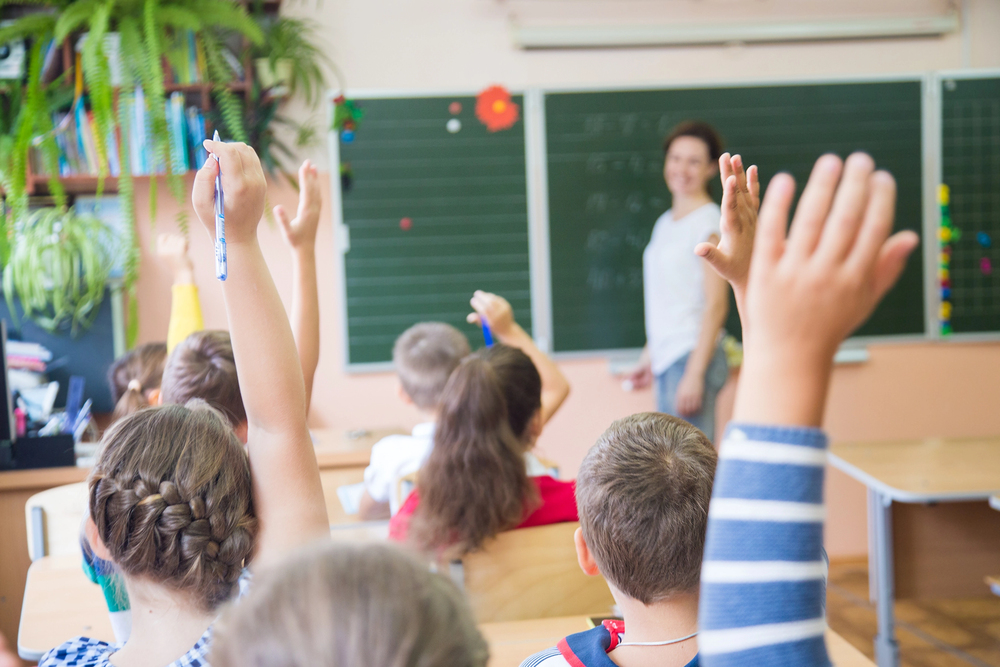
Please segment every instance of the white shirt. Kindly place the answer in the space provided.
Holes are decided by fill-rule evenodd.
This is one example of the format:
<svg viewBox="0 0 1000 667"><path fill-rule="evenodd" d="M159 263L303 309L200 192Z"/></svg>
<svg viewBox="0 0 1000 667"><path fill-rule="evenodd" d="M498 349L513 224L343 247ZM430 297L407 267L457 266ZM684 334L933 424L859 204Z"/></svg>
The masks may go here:
<svg viewBox="0 0 1000 667"><path fill-rule="evenodd" d="M371 454L370 465L365 469L364 476L365 487L372 499L378 502L389 502L391 514L395 515L399 508L399 499L395 489L400 479L417 471L422 465L432 450L435 426L434 422L420 423L412 429L412 435L391 435L384 438L373 446Z"/></svg>
<svg viewBox="0 0 1000 667"><path fill-rule="evenodd" d="M646 335L654 374L658 375L697 346L705 304L704 277L704 261L694 254L694 247L714 234L719 234L721 210L716 203L707 203L679 220L674 220L671 209L664 213L655 224L650 241L643 254L643 268Z"/></svg>

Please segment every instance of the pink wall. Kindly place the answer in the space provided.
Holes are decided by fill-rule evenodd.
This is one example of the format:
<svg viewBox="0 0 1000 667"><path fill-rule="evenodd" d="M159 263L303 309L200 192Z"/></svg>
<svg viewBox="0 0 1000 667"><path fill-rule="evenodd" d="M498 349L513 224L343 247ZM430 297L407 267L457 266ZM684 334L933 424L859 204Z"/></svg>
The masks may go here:
<svg viewBox="0 0 1000 667"><path fill-rule="evenodd" d="M735 80L745 74L757 79L880 75L962 67L964 51L974 67L1000 67L1000 4L992 0L970 0L970 36L965 48L959 33L944 38L792 45L524 52L512 48L507 32L505 3L480 0L326 0L317 12L315 2L288 3L287 11L319 20L330 53L352 89L474 90L497 81L512 87L653 84L681 81ZM908 344L871 347L871 361L835 370L826 423L834 440L1000 434L1000 411L993 408L994 397L1000 396L1000 344ZM397 401L392 374L349 375L343 372L340 299L334 265L330 210L325 210L318 243L322 349L312 409L312 425L340 429L414 425L419 415ZM572 360L561 364L573 387L570 398L548 427L539 444L543 454L560 462L567 476L574 474L584 453L613 419L653 407L651 393L624 393L608 371L607 359ZM169 276L150 253L155 232L173 229L177 204L161 194L156 231L145 221L139 223L144 252L140 284L141 340L163 340L169 312ZM864 488L834 470L828 484L829 510L826 547L833 557L866 553ZM207 327L225 327L221 293L212 274L212 248L195 221L191 238ZM264 223L260 230L266 257L287 305L290 301L290 260L277 229ZM294 207L295 192L286 187L272 187L270 203ZM323 165L328 164L325 140L303 152ZM143 198L148 188L139 184L139 211L149 210ZM323 113L297 109L300 118L314 112L323 124Z"/></svg>

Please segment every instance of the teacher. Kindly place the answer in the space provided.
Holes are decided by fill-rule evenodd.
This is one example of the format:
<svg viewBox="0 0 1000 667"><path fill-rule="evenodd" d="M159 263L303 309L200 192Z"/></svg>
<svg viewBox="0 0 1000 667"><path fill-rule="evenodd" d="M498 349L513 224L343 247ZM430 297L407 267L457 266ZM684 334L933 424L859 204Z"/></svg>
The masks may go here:
<svg viewBox="0 0 1000 667"><path fill-rule="evenodd" d="M716 244L719 239L721 209L710 197L709 183L718 176L718 163L722 148L719 134L707 122L689 121L676 125L664 142L664 177L672 198L672 207L660 216L653 229L650 241L643 254L643 265L646 343L639 364L629 378L635 389L655 383L657 410L685 419L704 432L710 440L714 439L716 398L728 376L726 357L720 345L722 328L729 310L728 285L706 261L694 254L695 245L707 241Z"/></svg>

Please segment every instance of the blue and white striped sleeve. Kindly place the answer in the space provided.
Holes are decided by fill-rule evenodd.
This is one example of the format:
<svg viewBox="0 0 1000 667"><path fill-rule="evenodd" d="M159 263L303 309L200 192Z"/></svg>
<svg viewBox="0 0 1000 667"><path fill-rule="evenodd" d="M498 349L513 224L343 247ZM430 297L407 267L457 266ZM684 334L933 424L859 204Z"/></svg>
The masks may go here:
<svg viewBox="0 0 1000 667"><path fill-rule="evenodd" d="M823 550L823 487L827 440L821 429L733 424L728 428L721 449L710 509L702 573L699 619L699 648L702 664L707 667L766 666L826 667L831 664L825 648L825 586L826 566Z"/></svg>

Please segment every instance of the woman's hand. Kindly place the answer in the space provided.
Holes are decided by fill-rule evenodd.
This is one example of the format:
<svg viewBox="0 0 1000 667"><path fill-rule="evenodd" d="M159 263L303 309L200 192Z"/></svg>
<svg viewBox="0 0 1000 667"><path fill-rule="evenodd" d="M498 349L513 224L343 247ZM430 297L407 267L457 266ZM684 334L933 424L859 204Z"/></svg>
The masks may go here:
<svg viewBox="0 0 1000 667"><path fill-rule="evenodd" d="M690 372L686 371L677 387L675 398L675 408L681 417L695 414L701 410L705 388L705 380L704 373Z"/></svg>
<svg viewBox="0 0 1000 667"><path fill-rule="evenodd" d="M651 386L654 378L650 362L647 360L640 361L638 365L629 372L624 375L624 381L629 390L637 390L644 389Z"/></svg>

